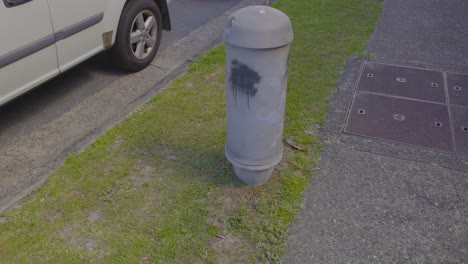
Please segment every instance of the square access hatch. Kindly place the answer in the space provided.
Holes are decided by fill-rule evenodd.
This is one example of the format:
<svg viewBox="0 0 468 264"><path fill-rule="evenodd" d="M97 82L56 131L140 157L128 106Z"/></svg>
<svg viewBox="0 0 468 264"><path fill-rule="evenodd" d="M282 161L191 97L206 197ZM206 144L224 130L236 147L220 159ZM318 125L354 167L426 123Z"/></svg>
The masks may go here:
<svg viewBox="0 0 468 264"><path fill-rule="evenodd" d="M377 95L357 92L349 115L348 124L344 132L368 137L384 139L439 149L446 151L453 151L452 138L447 106L440 104L435 104L431 103Z"/></svg>
<svg viewBox="0 0 468 264"><path fill-rule="evenodd" d="M369 62L364 62L353 100L348 113L348 117L344 133L372 138L417 145L449 152L457 151L468 155L468 75L452 73L447 73L431 70Z"/></svg>
<svg viewBox="0 0 468 264"><path fill-rule="evenodd" d="M365 62L362 71L360 81L359 79L358 91L363 91L396 96L434 102L445 103L446 101L443 76L442 72L420 69L404 67Z"/></svg>
<svg viewBox="0 0 468 264"><path fill-rule="evenodd" d="M453 73L447 73L447 78L448 92L451 104L459 106L468 107L468 75L457 74Z"/></svg>
<svg viewBox="0 0 468 264"><path fill-rule="evenodd" d="M468 108L451 106L451 108L453 120L453 125L455 140L457 148L457 151L468 153Z"/></svg>

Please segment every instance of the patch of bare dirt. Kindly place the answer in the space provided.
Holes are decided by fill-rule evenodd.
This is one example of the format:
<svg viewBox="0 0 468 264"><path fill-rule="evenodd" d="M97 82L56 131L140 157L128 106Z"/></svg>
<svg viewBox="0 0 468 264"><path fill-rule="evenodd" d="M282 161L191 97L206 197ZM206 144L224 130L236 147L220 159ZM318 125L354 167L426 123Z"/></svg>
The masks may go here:
<svg viewBox="0 0 468 264"><path fill-rule="evenodd" d="M63 230L61 234L64 242L69 245L76 246L84 249L88 251L93 251L97 250L98 246L98 244L95 239L89 238L85 238L78 235L73 232L73 228L72 226L68 226Z"/></svg>
<svg viewBox="0 0 468 264"><path fill-rule="evenodd" d="M90 212L89 217L88 215L88 220L90 223L94 222L100 218L101 212L100 210L98 210Z"/></svg>
<svg viewBox="0 0 468 264"><path fill-rule="evenodd" d="M47 210L42 213L41 216L46 219L52 221L56 219L61 216L62 216L62 212L60 211L51 210Z"/></svg>
<svg viewBox="0 0 468 264"><path fill-rule="evenodd" d="M216 254L217 259L217 263L233 263L233 260L235 260L235 263L245 263L245 260L240 252L241 252L242 241L238 237L231 235L226 235L226 236L214 238L211 242L211 246Z"/></svg>

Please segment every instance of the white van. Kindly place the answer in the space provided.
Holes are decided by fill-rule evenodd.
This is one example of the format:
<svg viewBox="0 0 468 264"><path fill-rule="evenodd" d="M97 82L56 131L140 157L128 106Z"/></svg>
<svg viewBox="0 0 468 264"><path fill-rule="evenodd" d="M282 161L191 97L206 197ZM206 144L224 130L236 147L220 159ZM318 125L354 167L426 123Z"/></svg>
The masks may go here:
<svg viewBox="0 0 468 264"><path fill-rule="evenodd" d="M170 30L171 26L168 8L168 1L164 0L0 0L0 32L0 105L1 105L104 50L108 50L118 66L130 71L139 71L150 64L157 52L161 39L162 30Z"/></svg>

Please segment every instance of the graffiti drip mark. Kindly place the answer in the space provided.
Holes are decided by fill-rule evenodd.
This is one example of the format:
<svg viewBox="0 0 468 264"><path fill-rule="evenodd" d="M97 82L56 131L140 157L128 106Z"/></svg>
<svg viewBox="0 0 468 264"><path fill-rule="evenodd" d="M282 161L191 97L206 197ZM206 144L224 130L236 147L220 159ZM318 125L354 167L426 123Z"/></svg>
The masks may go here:
<svg viewBox="0 0 468 264"><path fill-rule="evenodd" d="M237 98L238 94L243 94L247 95L247 103L249 109L250 107L250 98L255 96L258 90L258 89L253 86L261 81L261 76L255 71L250 68L245 64L243 64L236 60L233 60L231 66L231 71L230 82L232 91L233 91L235 103L237 106Z"/></svg>

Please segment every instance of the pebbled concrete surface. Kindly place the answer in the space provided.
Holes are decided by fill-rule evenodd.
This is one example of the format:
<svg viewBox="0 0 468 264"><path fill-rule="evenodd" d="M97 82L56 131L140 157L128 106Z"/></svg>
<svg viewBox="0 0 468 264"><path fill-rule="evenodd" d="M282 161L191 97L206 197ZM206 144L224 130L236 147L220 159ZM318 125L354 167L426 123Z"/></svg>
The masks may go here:
<svg viewBox="0 0 468 264"><path fill-rule="evenodd" d="M294 227L289 240L295 248L290 248L284 263L467 263L468 201L466 193L468 186L467 172L460 172L449 170L428 164L374 154L353 149L344 143L333 142L326 145L319 168L304 198L305 206L300 220Z"/></svg>
<svg viewBox="0 0 468 264"><path fill-rule="evenodd" d="M156 93L162 90L167 84L185 71L188 62L217 45L221 39L225 21L231 13L245 6L266 3L266 0L245 0L220 14L203 26L195 30L186 37L173 43L165 49L157 56L152 65L139 73L124 75L118 78L109 77L99 83L105 86L93 91L84 97L61 109L52 107L50 102L36 103L32 106L23 105L30 110L41 112L31 118L46 120L44 123L39 120L32 120L34 125L29 128L24 127L18 130L17 135L13 133L4 141L6 134L0 134L1 141L0 148L0 212L10 207L45 181L50 171L59 166L68 154L80 151L115 124L121 121L137 107L148 100ZM18 108L18 112L26 111L21 114L23 118L28 118L28 109ZM13 124L21 125L21 120L12 120ZM60 100L60 96L50 95L55 100ZM57 113L51 116L40 116L48 113ZM14 119L15 108L10 115ZM65 79L57 83L66 83ZM2 117L4 112L0 112L0 120ZM74 77L71 71L69 77ZM34 97L28 100L34 101Z"/></svg>
<svg viewBox="0 0 468 264"><path fill-rule="evenodd" d="M341 133L363 59L354 57L350 59L344 70L321 131L320 137L325 144L320 163L303 197L304 208L290 231L283 263L468 263L468 157L443 153L413 146L347 135ZM368 45L368 52L374 53L373 61L440 70L468 73L468 36L467 1L386 0L380 18Z"/></svg>

